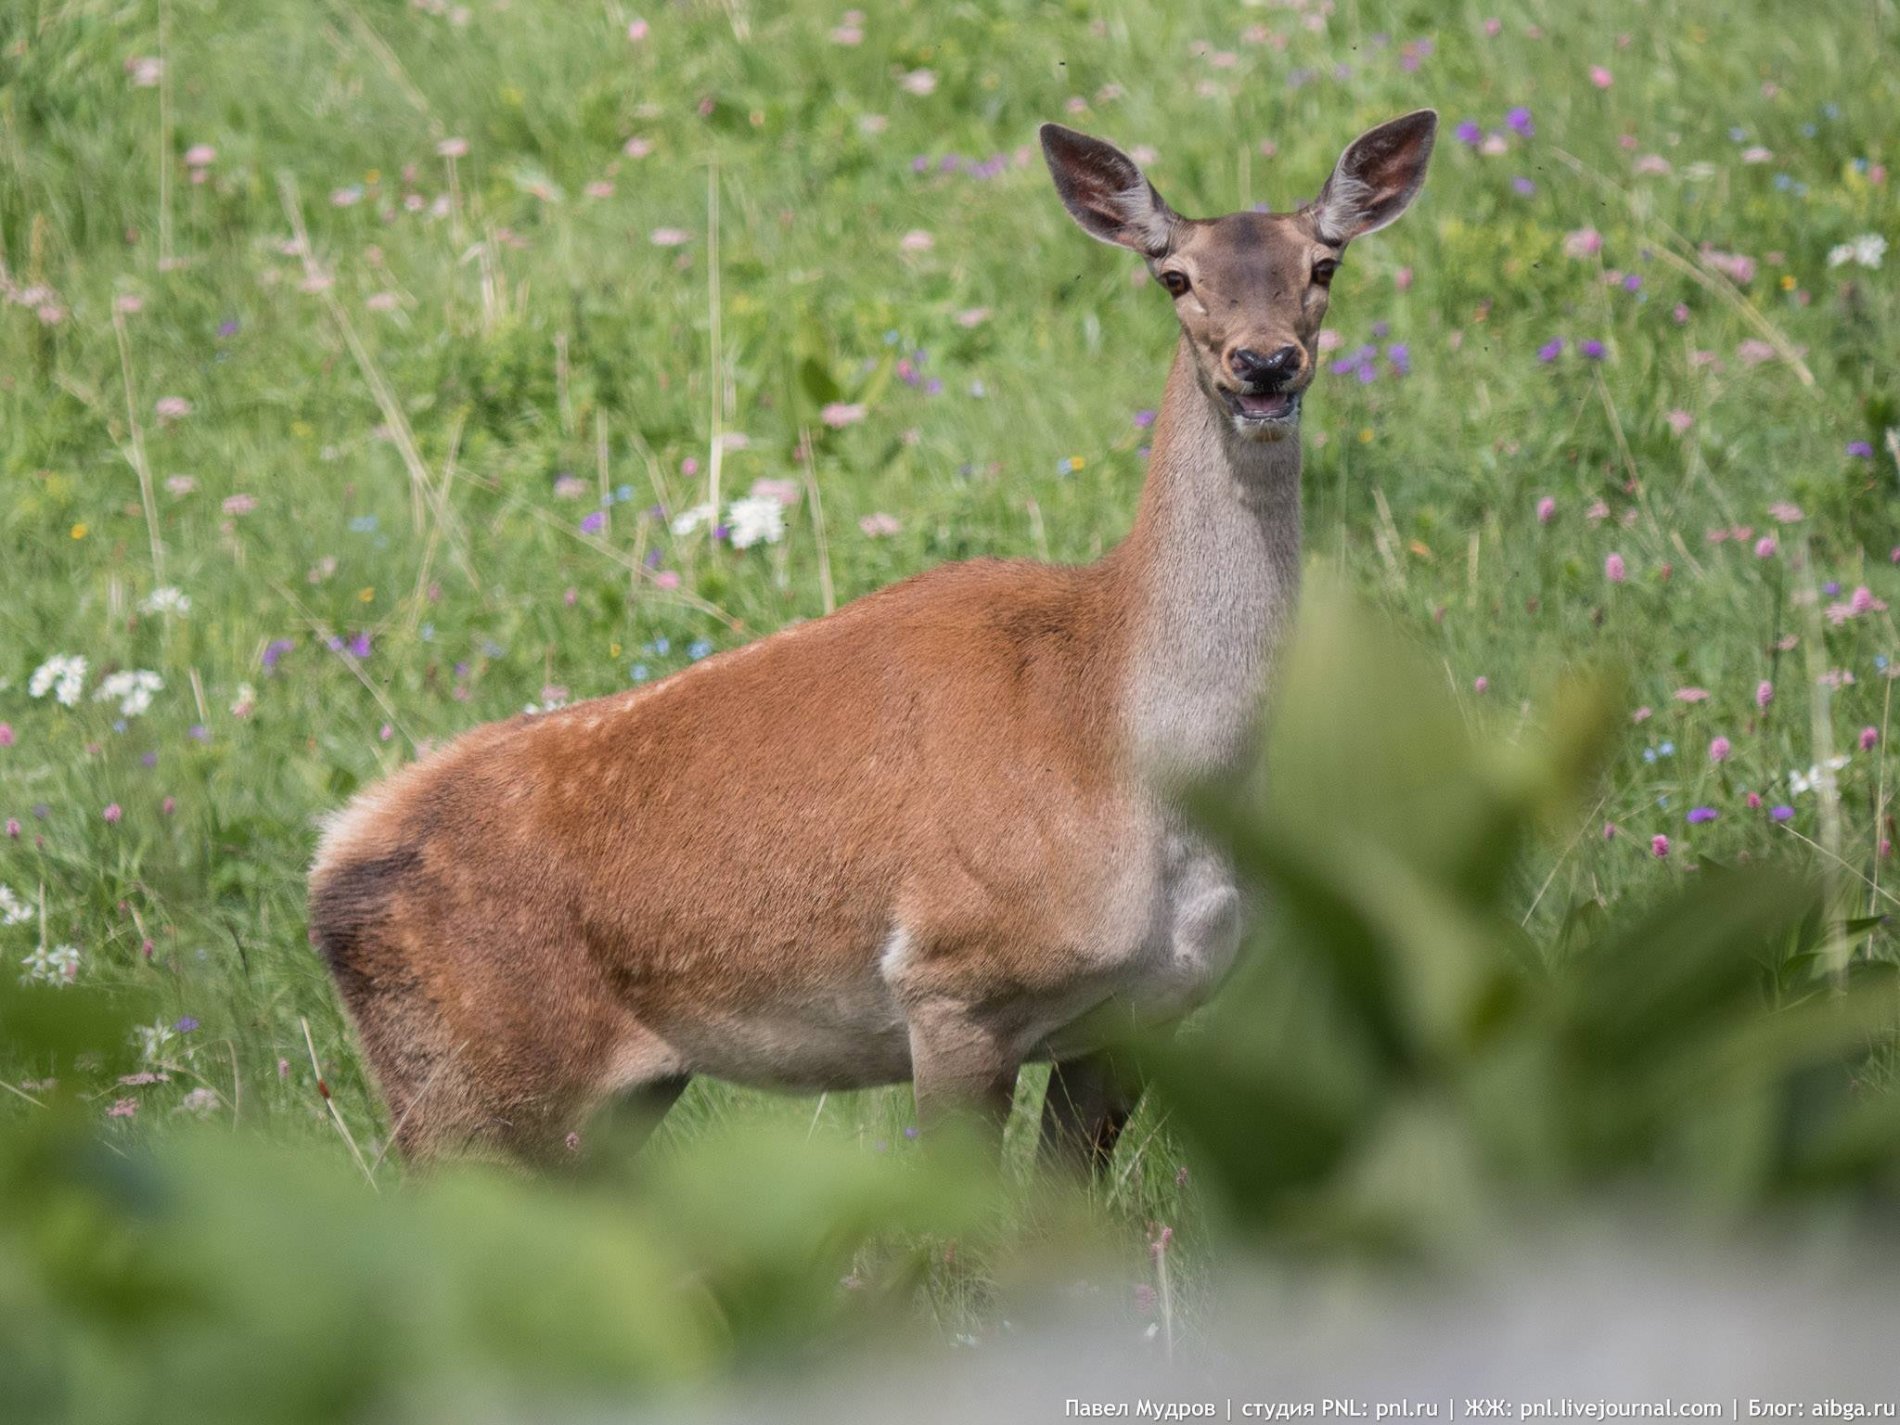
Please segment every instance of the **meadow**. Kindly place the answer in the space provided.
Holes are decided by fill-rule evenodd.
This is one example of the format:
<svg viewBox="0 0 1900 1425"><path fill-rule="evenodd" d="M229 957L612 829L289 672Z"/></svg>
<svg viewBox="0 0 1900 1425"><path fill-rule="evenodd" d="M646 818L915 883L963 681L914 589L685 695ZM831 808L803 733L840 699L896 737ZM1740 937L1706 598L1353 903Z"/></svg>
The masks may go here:
<svg viewBox="0 0 1900 1425"><path fill-rule="evenodd" d="M1322 375L1304 413L1308 558L1388 616L1479 742L1509 749L1537 732L1547 690L1579 666L1621 670L1614 739L1585 795L1508 869L1500 903L1546 941L1735 864L1791 857L1823 882L1829 968L1892 960L1892 784L1886 767L1900 564L1896 255L1897 14L1890 0L1808 6L1796 30L1771 3L1133 4L567 6L448 0L14 0L0 15L0 979L136 996L140 1027L66 1083L99 1141L129 1154L215 1126L306 1149L390 1186L385 1123L304 925L303 881L321 817L375 778L475 723L642 684L941 561L986 554L1086 561L1112 545L1131 520L1175 329L1165 299L1132 257L1085 239L1061 212L1033 139L1052 118L1128 147L1173 206L1193 216L1310 199L1345 143L1371 123L1430 104L1443 122L1425 194L1401 224L1354 245L1335 283ZM904 1151L908 1090L791 1101L696 1083L662 1132L659 1153L733 1126ZM1101 1197L1135 1243L1193 1229L1203 1211L1170 1126L1146 1112ZM0 1123L28 1124L58 1087L44 1061L0 1046Z"/></svg>

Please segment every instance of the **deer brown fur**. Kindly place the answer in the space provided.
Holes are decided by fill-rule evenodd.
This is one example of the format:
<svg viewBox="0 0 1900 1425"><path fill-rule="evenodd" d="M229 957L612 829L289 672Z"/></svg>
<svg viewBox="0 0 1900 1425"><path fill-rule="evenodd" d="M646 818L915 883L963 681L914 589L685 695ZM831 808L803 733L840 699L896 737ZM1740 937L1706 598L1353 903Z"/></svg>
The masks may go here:
<svg viewBox="0 0 1900 1425"><path fill-rule="evenodd" d="M1174 779L1235 768L1246 757L1273 648L1293 611L1299 567L1298 406L1312 375L1329 274L1349 239L1395 219L1421 183L1435 120L1427 110L1375 129L1347 149L1317 201L1294 213L1189 221L1172 212L1119 150L1050 124L1042 137L1062 200L1091 234L1138 250L1173 297L1182 328L1133 531L1109 556L1079 568L990 559L939 567L640 689L475 729L367 791L328 826L311 877L310 922L387 1100L400 1148L417 1158L474 1147L534 1162L558 1156L571 1130L602 1100L629 1096L662 1111L692 1075L811 1091L914 1080L922 1117L957 1103L1004 1113L1023 1062L1054 1061L1043 1131L1051 1150L1104 1160L1138 1090L1097 1049L1103 1015L1167 1018L1203 999L1226 968L1240 939L1241 898L1224 864L1169 807Z"/></svg>

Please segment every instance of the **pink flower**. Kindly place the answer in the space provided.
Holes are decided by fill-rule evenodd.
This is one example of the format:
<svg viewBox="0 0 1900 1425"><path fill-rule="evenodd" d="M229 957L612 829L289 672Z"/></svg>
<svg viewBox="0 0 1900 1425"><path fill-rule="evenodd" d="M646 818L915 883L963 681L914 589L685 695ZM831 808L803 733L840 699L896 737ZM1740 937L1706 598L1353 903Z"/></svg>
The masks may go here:
<svg viewBox="0 0 1900 1425"><path fill-rule="evenodd" d="M643 137L634 136L627 139L622 148L622 152L628 157L638 159L648 156L653 150L653 145L651 141Z"/></svg>
<svg viewBox="0 0 1900 1425"><path fill-rule="evenodd" d="M1687 410L1673 409L1666 414L1665 419L1672 432L1679 437L1685 434L1694 424L1694 418Z"/></svg>
<svg viewBox="0 0 1900 1425"><path fill-rule="evenodd" d="M905 233L900 240L900 247L904 252L917 253L929 251L934 247L934 236L926 230L914 229Z"/></svg>
<svg viewBox="0 0 1900 1425"><path fill-rule="evenodd" d="M16 734L10 723L0 722L0 747L9 747L15 744Z"/></svg>
<svg viewBox="0 0 1900 1425"><path fill-rule="evenodd" d="M667 227L662 227L653 230L650 235L650 240L653 245L663 247L672 247L683 246L691 240L691 234L682 229Z"/></svg>
<svg viewBox="0 0 1900 1425"><path fill-rule="evenodd" d="M107 1116L117 1118L131 1118L138 1112L138 1105L136 1099L129 1097L123 1097L116 1100L107 1110Z"/></svg>
<svg viewBox="0 0 1900 1425"><path fill-rule="evenodd" d="M1609 582L1619 584L1626 580L1626 568L1625 561L1619 553L1613 552L1607 556L1604 567L1605 575Z"/></svg>
<svg viewBox="0 0 1900 1425"><path fill-rule="evenodd" d="M1554 516L1556 509L1556 503L1553 497L1545 496L1538 500L1536 507L1536 518L1540 524L1548 524Z"/></svg>
<svg viewBox="0 0 1900 1425"><path fill-rule="evenodd" d="M115 802L107 805L104 809L102 814L105 821L109 824L116 824L121 821L123 815L122 808Z"/></svg>
<svg viewBox="0 0 1900 1425"><path fill-rule="evenodd" d="M1848 602L1852 611L1857 616L1865 613L1886 611L1887 607L1885 602L1874 597L1865 585L1856 587Z"/></svg>
<svg viewBox="0 0 1900 1425"><path fill-rule="evenodd" d="M1658 859L1666 858L1670 851L1670 842L1668 836L1661 834L1655 834L1651 840L1651 852Z"/></svg>
<svg viewBox="0 0 1900 1425"><path fill-rule="evenodd" d="M1719 735L1711 740L1709 747L1709 757L1712 762L1719 764L1725 762L1731 754L1731 742L1727 737Z"/></svg>
<svg viewBox="0 0 1900 1425"><path fill-rule="evenodd" d="M1758 684L1755 695L1755 700L1759 708L1763 709L1767 708L1773 699L1774 693L1773 685L1770 681L1764 680Z"/></svg>
<svg viewBox="0 0 1900 1425"><path fill-rule="evenodd" d="M1602 235L1592 226L1568 232L1563 243L1563 250L1567 256L1580 259L1595 255L1601 250L1603 243Z"/></svg>
<svg viewBox="0 0 1900 1425"><path fill-rule="evenodd" d="M859 521L859 528L866 536L874 538L893 536L901 531L901 523L894 517L884 512L877 512L864 516Z"/></svg>
<svg viewBox="0 0 1900 1425"><path fill-rule="evenodd" d="M1859 734L1858 743L1860 750L1864 752L1872 750L1877 744L1879 740L1879 730L1872 726L1864 726Z"/></svg>
<svg viewBox="0 0 1900 1425"><path fill-rule="evenodd" d="M227 497L222 503L221 507L224 513L239 516L252 512L257 506L257 498L247 493L239 493Z"/></svg>
<svg viewBox="0 0 1900 1425"><path fill-rule="evenodd" d="M1804 512L1799 506L1787 501L1779 501L1768 506L1768 513L1779 523L1784 525L1798 522L1804 519Z"/></svg>
<svg viewBox="0 0 1900 1425"><path fill-rule="evenodd" d="M1586 510L1586 518L1593 523L1600 522L1609 517L1610 512L1606 502L1599 498L1591 503Z"/></svg>
<svg viewBox="0 0 1900 1425"><path fill-rule="evenodd" d="M176 801L175 797L168 795L161 802L161 813L168 817L174 814L176 810Z"/></svg>
<svg viewBox="0 0 1900 1425"><path fill-rule="evenodd" d="M586 196L593 199L603 199L611 197L615 191L613 183L602 180L597 180L586 184L584 191Z"/></svg>
<svg viewBox="0 0 1900 1425"><path fill-rule="evenodd" d="M1758 559L1766 560L1774 557L1778 549L1777 540L1772 536L1764 535L1755 543L1754 552Z"/></svg>
<svg viewBox="0 0 1900 1425"><path fill-rule="evenodd" d="M1614 82L1612 72L1604 66L1594 65L1589 68L1589 77L1593 85L1601 89L1608 89Z"/></svg>
<svg viewBox="0 0 1900 1425"><path fill-rule="evenodd" d="M820 414L824 424L834 429L839 429L862 421L867 413L865 405L857 403L831 402L824 406Z"/></svg>
<svg viewBox="0 0 1900 1425"><path fill-rule="evenodd" d="M188 399L180 396L165 396L155 402L154 411L161 421L169 421L183 418L192 412L192 404Z"/></svg>
<svg viewBox="0 0 1900 1425"><path fill-rule="evenodd" d="M668 570L661 570L654 575L653 580L656 587L663 590L675 590L679 588L681 583L681 577L676 571Z"/></svg>
<svg viewBox="0 0 1900 1425"><path fill-rule="evenodd" d="M1643 705L1634 710L1631 716L1632 723L1639 725L1653 717L1653 711L1648 705Z"/></svg>
<svg viewBox="0 0 1900 1425"><path fill-rule="evenodd" d="M1777 354L1775 349L1770 343L1754 338L1743 340L1737 347L1737 358L1747 365L1759 365L1774 359Z"/></svg>
<svg viewBox="0 0 1900 1425"><path fill-rule="evenodd" d="M775 479L763 478L754 481L748 494L757 497L766 497L776 499L779 504L788 508L797 503L802 493L798 482L787 479Z"/></svg>
<svg viewBox="0 0 1900 1425"><path fill-rule="evenodd" d="M206 168L215 161L217 154L216 148L208 144L197 144L188 148L184 156L184 162L190 168Z"/></svg>
<svg viewBox="0 0 1900 1425"><path fill-rule="evenodd" d="M1605 821L1602 830L1602 836L1605 841L1613 840L1617 833L1617 829L1613 823Z"/></svg>
<svg viewBox="0 0 1900 1425"><path fill-rule="evenodd" d="M1412 287L1414 280L1413 269L1409 266L1402 266L1394 273L1394 283L1397 290L1401 292L1407 291Z"/></svg>
<svg viewBox="0 0 1900 1425"><path fill-rule="evenodd" d="M1473 686L1474 692L1481 695L1487 693L1489 688L1489 681L1487 676L1479 675L1474 680Z"/></svg>
<svg viewBox="0 0 1900 1425"><path fill-rule="evenodd" d="M640 43L648 37L650 30L648 22L643 18L636 18L629 23L627 30L627 38L630 43Z"/></svg>
<svg viewBox="0 0 1900 1425"><path fill-rule="evenodd" d="M6 834L10 839L19 840L22 834L22 827L20 821L16 818L8 818L5 826Z"/></svg>
<svg viewBox="0 0 1900 1425"><path fill-rule="evenodd" d="M1762 799L1758 793L1751 791L1745 795L1745 806L1751 810L1758 810L1762 805Z"/></svg>
<svg viewBox="0 0 1900 1425"><path fill-rule="evenodd" d="M1678 689L1673 695L1676 700L1686 703L1694 704L1706 701L1710 695L1709 690L1699 687L1689 686Z"/></svg>

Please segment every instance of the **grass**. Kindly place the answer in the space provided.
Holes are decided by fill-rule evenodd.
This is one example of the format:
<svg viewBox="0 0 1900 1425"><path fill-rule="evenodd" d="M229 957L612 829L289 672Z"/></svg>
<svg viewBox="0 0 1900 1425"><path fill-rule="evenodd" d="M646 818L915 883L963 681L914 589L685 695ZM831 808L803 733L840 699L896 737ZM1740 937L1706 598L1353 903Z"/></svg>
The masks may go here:
<svg viewBox="0 0 1900 1425"><path fill-rule="evenodd" d="M889 6L856 23L826 6L726 3L635 14L621 7L259 0L238 21L208 0L23 0L0 14L0 542L0 818L0 879L31 912L0 935L9 969L41 947L76 946L79 979L153 994L165 1082L91 1088L119 1139L161 1138L195 1112L288 1139L348 1138L385 1179L384 1126L303 923L302 886L318 817L425 746L529 704L615 691L943 561L983 553L1088 560L1127 528L1173 334L1165 303L1131 261L1072 228L1029 145L1047 117L1153 150L1149 175L1190 214L1310 198L1341 147L1369 123L1430 103L1446 121L1425 196L1401 225L1357 244L1333 290L1338 348L1306 415L1308 548L1385 606L1441 664L1475 725L1511 738L1552 675L1585 660L1624 666L1637 721L1592 814L1523 871L1523 915L1548 926L1722 860L1814 845L1844 919L1889 908L1888 656L1895 651L1895 267L1829 262L1836 246L1896 230L1892 3L1822 7L1796 39L1768 4L1742 5ZM672 1138L757 1119L901 1145L905 1091L786 1101L699 1083L668 1122ZM782 540L741 550L653 515L744 496L758 480L794 481ZM1139 1121L1113 1197L1133 1223L1194 1213L1166 1131ZM59 653L90 660L76 705L31 695L32 673ZM93 694L111 670L152 670L164 685L136 716ZM7 1112L30 1113L32 1065L11 1063ZM189 612L152 611L158 588L182 590ZM1891 935L1875 926L1854 953L1886 956Z"/></svg>

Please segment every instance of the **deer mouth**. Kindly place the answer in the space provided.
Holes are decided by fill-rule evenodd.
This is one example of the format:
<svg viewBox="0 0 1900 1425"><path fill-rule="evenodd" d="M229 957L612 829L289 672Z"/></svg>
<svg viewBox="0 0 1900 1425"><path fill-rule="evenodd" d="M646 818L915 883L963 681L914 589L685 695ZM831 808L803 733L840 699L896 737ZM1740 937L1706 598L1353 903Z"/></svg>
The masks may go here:
<svg viewBox="0 0 1900 1425"><path fill-rule="evenodd" d="M1232 413L1239 422L1248 425L1265 425L1289 423L1296 419L1299 412L1302 392L1297 390L1285 390L1263 393L1244 393L1222 389L1221 394Z"/></svg>

